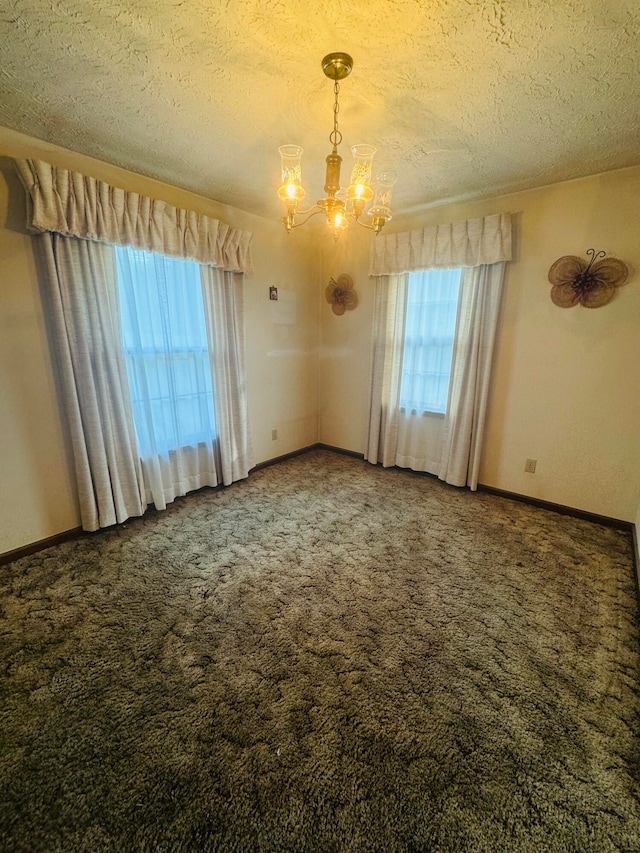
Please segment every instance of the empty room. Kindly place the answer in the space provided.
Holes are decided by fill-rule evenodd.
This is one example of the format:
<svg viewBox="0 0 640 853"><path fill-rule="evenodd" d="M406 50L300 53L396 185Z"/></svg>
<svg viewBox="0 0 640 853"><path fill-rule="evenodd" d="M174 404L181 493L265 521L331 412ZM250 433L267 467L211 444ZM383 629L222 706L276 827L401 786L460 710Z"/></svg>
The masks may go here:
<svg viewBox="0 0 640 853"><path fill-rule="evenodd" d="M0 850L26 852L216 851L254 853L636 853L640 848L640 141L640 6L631 0L461 0L364 2L161 0L4 0L0 22Z"/></svg>

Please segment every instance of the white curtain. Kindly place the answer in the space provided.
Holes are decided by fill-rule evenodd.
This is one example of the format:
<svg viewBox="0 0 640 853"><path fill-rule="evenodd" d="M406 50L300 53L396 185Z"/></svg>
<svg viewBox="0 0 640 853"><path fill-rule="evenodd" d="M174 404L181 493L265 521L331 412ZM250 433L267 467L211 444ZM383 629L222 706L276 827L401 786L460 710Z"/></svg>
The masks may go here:
<svg viewBox="0 0 640 853"><path fill-rule="evenodd" d="M483 219L386 236L386 240L373 243L370 274L376 276L370 398L365 457L374 464L380 462L385 466L397 465L435 474L448 483L476 488L488 398L490 372L506 262L511 256L511 222L508 213ZM444 420L435 414L404 411L400 406L400 384L404 346L408 272L425 268L444 269L459 266L467 267L462 277L447 409Z"/></svg>
<svg viewBox="0 0 640 853"><path fill-rule="evenodd" d="M441 480L457 486L467 485L473 490L477 489L480 460L490 382L491 369L506 263L498 263L466 269L463 273L452 366L449 399L444 424L442 454L438 475Z"/></svg>
<svg viewBox="0 0 640 853"><path fill-rule="evenodd" d="M372 363L370 382L370 409L364 458L374 463L381 462L384 467L396 466L439 474L443 416L407 410L401 407L400 398L408 288L408 275L378 277L375 282L374 324Z"/></svg>
<svg viewBox="0 0 640 853"><path fill-rule="evenodd" d="M400 390L403 346L404 342L408 277L404 275L393 275L376 278L375 291L373 345L370 379L370 413L364 458L374 463L381 462L386 467L396 465L400 408Z"/></svg>
<svg viewBox="0 0 640 853"><path fill-rule="evenodd" d="M216 459L216 429L210 360L199 264L116 246L117 276L121 298L122 334L133 410L144 479L146 501L161 510L177 497L204 486L217 486Z"/></svg>
<svg viewBox="0 0 640 853"><path fill-rule="evenodd" d="M36 238L44 276L49 285L44 290L45 304L55 348L58 380L70 433L83 529L92 531L142 514L146 508L141 469L130 403L126 369L120 339L120 321L118 295L111 248L100 244L46 233Z"/></svg>
<svg viewBox="0 0 640 853"><path fill-rule="evenodd" d="M203 295L213 382L220 472L222 481L225 485L247 476L249 470L254 464L249 430L247 408L246 377L244 358L243 276L204 265L201 269Z"/></svg>

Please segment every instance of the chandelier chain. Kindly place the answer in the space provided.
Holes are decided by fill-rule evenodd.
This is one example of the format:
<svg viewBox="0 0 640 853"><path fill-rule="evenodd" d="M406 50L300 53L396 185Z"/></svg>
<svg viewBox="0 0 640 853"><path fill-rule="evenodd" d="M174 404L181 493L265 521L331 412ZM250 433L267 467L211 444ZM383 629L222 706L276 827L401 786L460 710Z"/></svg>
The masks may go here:
<svg viewBox="0 0 640 853"><path fill-rule="evenodd" d="M337 146L342 142L342 135L338 128L338 123L339 103L338 99L340 88L338 80L334 80L334 89L335 99L333 108L334 116L334 126L333 130L329 136L329 140L333 146L334 152L337 150Z"/></svg>

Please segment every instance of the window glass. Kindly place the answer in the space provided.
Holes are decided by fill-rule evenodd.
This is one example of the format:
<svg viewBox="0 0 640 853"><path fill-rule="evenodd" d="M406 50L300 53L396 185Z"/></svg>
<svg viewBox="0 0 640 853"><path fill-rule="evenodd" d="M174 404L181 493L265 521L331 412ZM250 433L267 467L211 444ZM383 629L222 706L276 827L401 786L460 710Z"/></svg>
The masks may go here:
<svg viewBox="0 0 640 853"><path fill-rule="evenodd" d="M460 268L448 270L432 270L413 273L409 275L400 398L400 405L407 411L445 413L447 404L459 295L461 272Z"/></svg>
<svg viewBox="0 0 640 853"><path fill-rule="evenodd" d="M215 437L212 384L205 316L199 265L195 262L122 247L115 247L120 298L123 340L136 429L141 455L156 453L167 455L170 450L212 441Z"/></svg>

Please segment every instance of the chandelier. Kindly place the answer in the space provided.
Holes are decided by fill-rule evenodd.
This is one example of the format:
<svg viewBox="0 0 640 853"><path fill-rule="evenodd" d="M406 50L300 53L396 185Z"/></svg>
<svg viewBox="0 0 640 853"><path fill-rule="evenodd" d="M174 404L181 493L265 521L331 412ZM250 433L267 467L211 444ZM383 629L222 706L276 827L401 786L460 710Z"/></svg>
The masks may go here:
<svg viewBox="0 0 640 853"><path fill-rule="evenodd" d="M282 182L277 194L287 208L282 222L289 233L319 213L324 213L329 227L336 238L347 225L349 218L377 234L392 217L390 206L391 197L396 178L395 173L388 171L376 175L374 189L371 184L373 160L376 148L370 145L361 144L352 146L353 163L349 186L345 188L340 187L340 174L342 158L337 151L343 137L338 126L340 80L350 75L353 65L352 59L347 53L331 53L322 59L322 67L325 75L334 81L333 131L328 135L333 150L326 158L325 197L317 201L314 206L306 210L298 210L298 204L307 196L302 184L301 167L302 147L292 144L284 145L279 148L281 159ZM363 214L370 218L370 222L360 221ZM296 215L307 216L300 222L296 222ZM365 208L371 201L371 205L365 215Z"/></svg>

